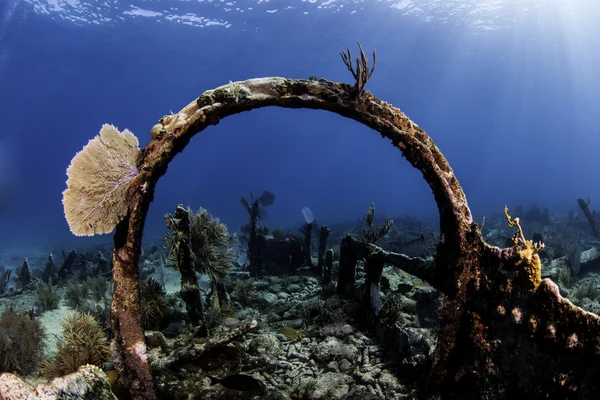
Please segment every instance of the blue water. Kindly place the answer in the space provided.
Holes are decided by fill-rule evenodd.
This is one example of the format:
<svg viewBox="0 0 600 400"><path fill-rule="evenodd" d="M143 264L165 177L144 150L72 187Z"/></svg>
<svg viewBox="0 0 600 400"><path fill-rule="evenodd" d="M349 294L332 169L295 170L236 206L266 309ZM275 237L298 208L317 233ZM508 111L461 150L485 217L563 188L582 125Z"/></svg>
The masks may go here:
<svg viewBox="0 0 600 400"><path fill-rule="evenodd" d="M74 238L65 221L61 201L69 161L99 130L103 122L130 129L144 146L149 140L149 129L164 115L178 111L204 91L233 81L265 76L304 78L314 75L337 81L353 82L338 53L348 45L355 55L359 39L368 55L377 48L378 66L366 89L403 110L432 137L453 166L476 218L502 211L504 205L537 205L565 215L578 196L591 196L592 207L600 205L600 124L600 77L596 70L600 62L599 6L593 1L458 1L388 2L280 1L196 2L150 1L120 2L4 0L0 4L0 244L72 244L78 247L95 240L110 240L110 236L88 239ZM174 211L177 204L206 208L236 232L248 219L238 197L269 190L277 196L266 222L269 226L298 227L304 222L300 209L308 205L321 224L359 218L374 201L379 215L413 214L421 218L436 218L437 208L427 184L388 142L357 123L326 112L270 108L232 116L196 136L160 181L146 224L146 238L157 239L165 232L163 214Z"/></svg>

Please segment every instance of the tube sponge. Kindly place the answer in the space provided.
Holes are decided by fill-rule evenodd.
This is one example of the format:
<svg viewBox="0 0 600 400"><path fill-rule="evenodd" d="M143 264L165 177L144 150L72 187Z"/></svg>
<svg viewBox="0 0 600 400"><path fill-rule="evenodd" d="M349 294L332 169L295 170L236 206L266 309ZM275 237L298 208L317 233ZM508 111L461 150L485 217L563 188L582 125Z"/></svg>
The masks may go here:
<svg viewBox="0 0 600 400"><path fill-rule="evenodd" d="M139 172L137 166L141 155L138 139L126 128L122 133L114 125L104 124L97 136L90 140L86 146L74 156L67 170L67 188L63 193L63 204L66 219L72 233L78 236L90 236L112 232L117 224L126 216L129 207L128 200L132 186L132 182Z"/></svg>

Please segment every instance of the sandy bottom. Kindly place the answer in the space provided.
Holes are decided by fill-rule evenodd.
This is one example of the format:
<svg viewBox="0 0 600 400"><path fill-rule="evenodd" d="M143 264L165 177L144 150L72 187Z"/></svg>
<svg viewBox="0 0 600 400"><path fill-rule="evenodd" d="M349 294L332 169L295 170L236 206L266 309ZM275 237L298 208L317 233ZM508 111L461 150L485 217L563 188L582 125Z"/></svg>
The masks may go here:
<svg viewBox="0 0 600 400"><path fill-rule="evenodd" d="M56 352L56 346L57 342L62 336L62 328L61 323L66 317L68 313L74 311L69 308L61 304L58 309L44 312L40 318L40 320L44 326L46 335L45 340L46 357L51 358Z"/></svg>
<svg viewBox="0 0 600 400"><path fill-rule="evenodd" d="M36 247L28 246L26 247L0 247L0 265L13 270L13 278L16 274L15 270L21 267L24 260L23 254L27 254L30 266L36 269L42 269L47 261L48 255L52 249L47 246ZM39 318L46 331L45 346L46 357L51 358L56 352L56 345L62 336L62 328L61 324L65 319L68 313L73 311L64 304L62 299L58 309L44 312ZM36 304L34 291L24 294L0 299L0 312L10 306L20 310L32 310ZM179 272L172 268L166 268L161 276L156 272L150 276L164 284L166 294L177 295L181 289L181 281ZM207 276L199 276L199 286L208 291L210 284ZM66 288L55 287L63 300ZM63 255L55 254L59 263Z"/></svg>

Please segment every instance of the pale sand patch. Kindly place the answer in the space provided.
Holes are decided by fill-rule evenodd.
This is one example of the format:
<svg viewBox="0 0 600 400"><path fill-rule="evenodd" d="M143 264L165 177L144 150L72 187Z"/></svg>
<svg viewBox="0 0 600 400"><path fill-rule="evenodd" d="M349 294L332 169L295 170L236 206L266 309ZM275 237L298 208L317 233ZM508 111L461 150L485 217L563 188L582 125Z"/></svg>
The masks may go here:
<svg viewBox="0 0 600 400"><path fill-rule="evenodd" d="M62 338L62 329L61 322L64 321L68 313L74 311L64 305L60 305L58 309L44 312L40 318L41 321L45 329L46 336L44 341L45 343L46 358L51 358L56 352L56 345L59 338Z"/></svg>

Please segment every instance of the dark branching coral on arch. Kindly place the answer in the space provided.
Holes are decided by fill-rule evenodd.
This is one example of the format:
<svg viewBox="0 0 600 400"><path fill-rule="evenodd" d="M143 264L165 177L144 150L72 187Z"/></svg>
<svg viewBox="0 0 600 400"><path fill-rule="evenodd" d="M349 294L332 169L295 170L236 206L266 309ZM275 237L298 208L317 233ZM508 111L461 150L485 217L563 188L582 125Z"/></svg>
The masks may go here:
<svg viewBox="0 0 600 400"><path fill-rule="evenodd" d="M222 286L225 276L232 267L232 253L228 245L232 242L226 226L217 218L212 217L207 210L201 208L196 214L189 208L178 205L174 215L169 214L165 215L165 220L170 231L166 236L166 246L169 250L168 258L173 261L174 266L181 274L181 296L185 303L189 318L193 325L197 326L204 323L205 311L202 304L200 290L196 273L209 275L214 295L217 296L218 288Z"/></svg>
<svg viewBox="0 0 600 400"><path fill-rule="evenodd" d="M140 326L138 263L144 224L157 182L166 171L169 163L197 133L231 115L267 106L328 110L366 125L390 141L423 176L431 188L439 210L441 235L434 264L420 268L411 268L411 273L428 282L446 295L442 322L427 398L507 398L519 396L584 399L598 398L600 347L600 320L597 315L585 312L560 296L557 286L549 280L539 280L539 257L534 244L520 236L512 248L502 249L486 244L473 220L462 188L445 158L427 134L398 109L364 91L364 84L372 72L357 74L354 70L355 86L318 79L303 80L272 77L236 82L205 92L177 113L163 117L151 130L152 140L143 148L135 177L130 173L133 169L127 163L120 181L127 185L128 215L119 223L120 215L110 216L117 225L113 252L115 288L112 310L115 338L112 345L113 357L123 376L129 379L131 392L135 398L155 399L153 383L146 357L143 332ZM69 215L83 214L75 210ZM74 226L83 226L75 221Z"/></svg>

